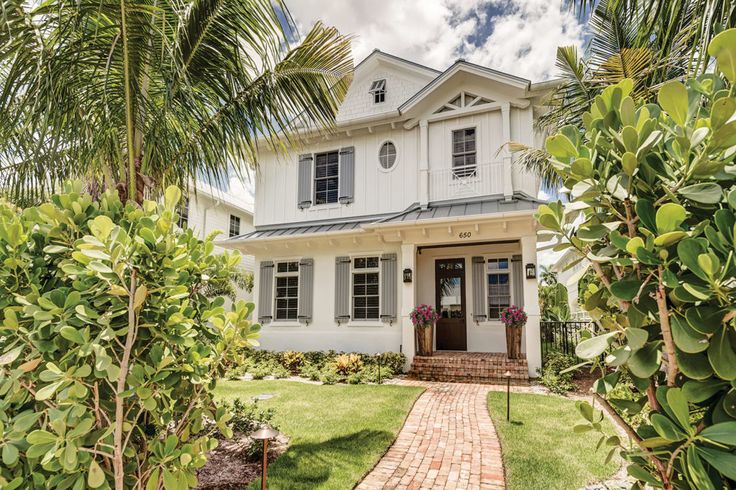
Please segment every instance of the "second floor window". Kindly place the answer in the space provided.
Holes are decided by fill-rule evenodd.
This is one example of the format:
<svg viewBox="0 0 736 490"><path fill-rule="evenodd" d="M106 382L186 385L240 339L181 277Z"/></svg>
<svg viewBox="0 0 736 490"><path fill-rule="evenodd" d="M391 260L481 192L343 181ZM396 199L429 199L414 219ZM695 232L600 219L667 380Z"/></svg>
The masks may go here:
<svg viewBox="0 0 736 490"><path fill-rule="evenodd" d="M334 203L338 203L339 173L339 155L338 151L330 151L332 152L319 153L315 155L315 165L314 180L315 197L314 205Z"/></svg>
<svg viewBox="0 0 736 490"><path fill-rule="evenodd" d="M229 228L229 237L240 235L240 217L232 215L230 215Z"/></svg>
<svg viewBox="0 0 736 490"><path fill-rule="evenodd" d="M177 214L179 215L178 226L183 229L187 228L188 224L189 204L189 198L185 197L182 201L181 205L177 208Z"/></svg>
<svg viewBox="0 0 736 490"><path fill-rule="evenodd" d="M374 103L381 103L385 102L386 90L386 79L382 79L373 81L368 92L373 95Z"/></svg>
<svg viewBox="0 0 736 490"><path fill-rule="evenodd" d="M299 270L299 261L290 261L288 262L279 262L276 264L275 283L275 320L288 321L297 320L298 308Z"/></svg>
<svg viewBox="0 0 736 490"><path fill-rule="evenodd" d="M379 320L379 256L372 256L370 257L357 257L353 259L352 266L352 318L355 320Z"/></svg>
<svg viewBox="0 0 736 490"><path fill-rule="evenodd" d="M476 128L467 128L466 129L456 130L452 132L452 164L454 177L459 178L476 176Z"/></svg>

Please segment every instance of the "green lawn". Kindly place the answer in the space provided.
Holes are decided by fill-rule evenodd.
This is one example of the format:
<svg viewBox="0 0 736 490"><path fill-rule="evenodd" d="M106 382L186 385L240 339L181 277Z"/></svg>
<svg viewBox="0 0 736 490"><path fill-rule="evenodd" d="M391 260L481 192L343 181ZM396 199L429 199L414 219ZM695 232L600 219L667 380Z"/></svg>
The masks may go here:
<svg viewBox="0 0 736 490"><path fill-rule="evenodd" d="M285 381L223 381L218 384L217 395L225 400L240 397L245 400L262 393L275 394L273 398L258 402L260 406L275 408L274 423L290 437L289 449L268 468L268 486L272 489L351 489L377 462L394 440L415 400L423 390L419 388L389 385L316 385ZM260 488L260 479L249 488Z"/></svg>
<svg viewBox="0 0 736 490"><path fill-rule="evenodd" d="M617 459L604 466L607 449L594 450L599 437L592 433L574 434L571 427L583 421L573 401L556 396L511 393L511 422L506 422L506 392L490 392L488 398L489 410L500 439L507 481L508 490L573 490L592 482L607 478L615 473L619 463ZM604 425L606 433L614 435L613 425L605 418Z"/></svg>

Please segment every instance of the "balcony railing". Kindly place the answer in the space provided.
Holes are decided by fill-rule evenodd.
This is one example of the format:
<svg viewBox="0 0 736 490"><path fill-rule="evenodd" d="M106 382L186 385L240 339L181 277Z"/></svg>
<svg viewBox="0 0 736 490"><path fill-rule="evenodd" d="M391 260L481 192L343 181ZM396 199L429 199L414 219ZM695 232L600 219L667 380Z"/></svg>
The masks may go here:
<svg viewBox="0 0 736 490"><path fill-rule="evenodd" d="M483 164L468 165L438 170L429 170L429 201L438 201L499 194L503 194L503 161Z"/></svg>

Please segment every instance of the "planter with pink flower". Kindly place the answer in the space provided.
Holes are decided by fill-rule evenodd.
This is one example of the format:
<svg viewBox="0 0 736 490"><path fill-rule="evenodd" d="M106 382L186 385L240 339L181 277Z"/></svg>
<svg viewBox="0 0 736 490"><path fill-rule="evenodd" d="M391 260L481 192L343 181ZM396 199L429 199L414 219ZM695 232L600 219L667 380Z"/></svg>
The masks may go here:
<svg viewBox="0 0 736 490"><path fill-rule="evenodd" d="M421 304L414 308L410 314L410 318L414 326L417 346L417 355L422 356L431 356L433 352L433 336L434 326L439 316L435 309L431 305Z"/></svg>
<svg viewBox="0 0 736 490"><path fill-rule="evenodd" d="M507 357L510 359L518 359L521 355L521 348L522 330L527 321L527 316L522 307L512 305L501 312L500 318L506 329L506 337Z"/></svg>

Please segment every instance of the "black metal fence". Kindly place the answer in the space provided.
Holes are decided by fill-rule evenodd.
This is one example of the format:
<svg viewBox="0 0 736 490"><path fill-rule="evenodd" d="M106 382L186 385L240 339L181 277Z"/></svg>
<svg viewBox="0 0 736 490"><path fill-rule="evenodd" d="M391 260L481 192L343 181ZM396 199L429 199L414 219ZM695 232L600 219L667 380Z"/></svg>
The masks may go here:
<svg viewBox="0 0 736 490"><path fill-rule="evenodd" d="M557 352L563 353L569 355L575 355L575 348L580 340L580 332L588 326L590 322L584 321L569 321L565 322L553 321L540 321L541 347L542 363L550 353Z"/></svg>

